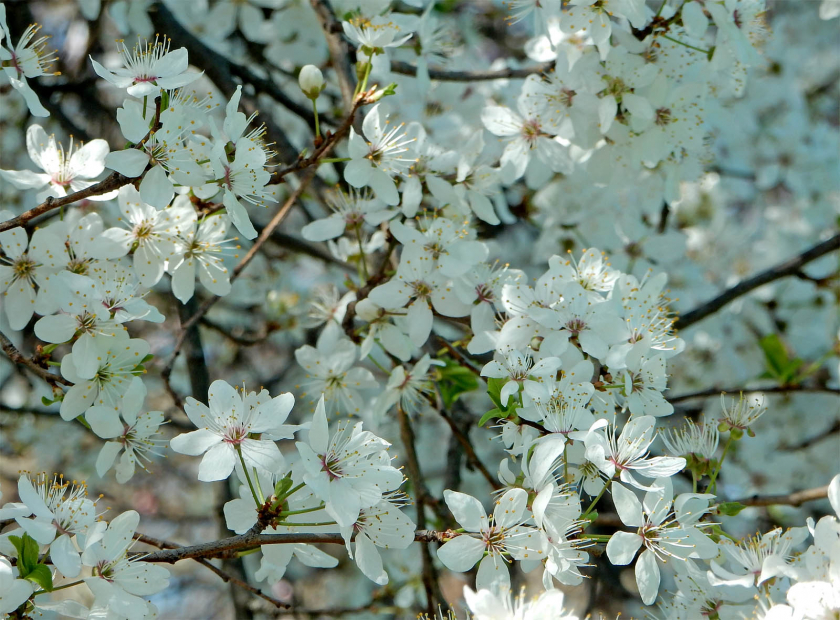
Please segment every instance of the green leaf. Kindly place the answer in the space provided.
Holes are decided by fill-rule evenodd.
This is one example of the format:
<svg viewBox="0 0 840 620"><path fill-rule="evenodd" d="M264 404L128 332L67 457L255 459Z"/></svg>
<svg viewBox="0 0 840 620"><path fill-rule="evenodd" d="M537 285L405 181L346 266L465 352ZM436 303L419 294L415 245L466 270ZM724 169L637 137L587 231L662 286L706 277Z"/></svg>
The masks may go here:
<svg viewBox="0 0 840 620"><path fill-rule="evenodd" d="M25 532L22 537L14 536L9 536L9 540L11 541L18 553L18 566L21 576L24 577L34 570L38 564L39 554L39 546L37 542L27 534Z"/></svg>
<svg viewBox="0 0 840 620"><path fill-rule="evenodd" d="M507 381L505 379L489 378L487 379L488 395L496 406L500 409L504 409L501 403L501 391Z"/></svg>
<svg viewBox="0 0 840 620"><path fill-rule="evenodd" d="M38 584L42 588L47 591L52 591L53 589L52 574L47 565L39 564L24 577L26 579Z"/></svg>
<svg viewBox="0 0 840 620"><path fill-rule="evenodd" d="M152 354L147 354L141 361L139 365L144 365L148 362L154 359L155 356Z"/></svg>
<svg viewBox="0 0 840 620"><path fill-rule="evenodd" d="M768 376L782 381L782 379L790 362L787 350L777 334L770 334L760 339L759 344L764 354L765 360L766 372Z"/></svg>
<svg viewBox="0 0 840 620"><path fill-rule="evenodd" d="M494 410L489 411L483 415L478 424L479 427L483 426L487 422L493 419L498 418L504 419L508 417L508 415L497 408L492 409Z"/></svg>
<svg viewBox="0 0 840 620"><path fill-rule="evenodd" d="M442 367L438 367L437 371L440 377L439 381L439 385L443 401L446 407L450 408L461 395L478 389L478 381L474 373L461 365L456 361L450 358L442 358L446 365Z"/></svg>
<svg viewBox="0 0 840 620"><path fill-rule="evenodd" d="M735 516L741 512L746 506L737 502L723 502L717 505L717 512L722 515L729 516Z"/></svg>

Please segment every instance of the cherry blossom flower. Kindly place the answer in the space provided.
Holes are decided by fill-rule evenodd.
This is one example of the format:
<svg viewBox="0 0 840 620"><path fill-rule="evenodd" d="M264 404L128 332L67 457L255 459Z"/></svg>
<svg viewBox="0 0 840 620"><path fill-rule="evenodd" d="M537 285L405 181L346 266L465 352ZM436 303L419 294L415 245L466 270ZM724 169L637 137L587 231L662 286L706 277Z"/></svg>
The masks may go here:
<svg viewBox="0 0 840 620"><path fill-rule="evenodd" d="M306 470L304 481L325 504L325 509L340 527L352 527L358 520L362 509L372 507L382 500L383 494L399 487L403 479L402 472L390 465L391 459L387 452L389 443L370 432L362 430L362 422L352 425L348 423L340 424L338 430L330 437L323 396L319 401L310 427L308 443L297 442L297 448Z"/></svg>
<svg viewBox="0 0 840 620"><path fill-rule="evenodd" d="M375 388L379 385L369 370L354 366L359 351L354 343L341 334L333 338L326 338L319 341L317 349L306 344L295 351L295 357L298 363L306 372L306 388L311 394L313 403L316 399L324 397L329 413L337 412L360 415L365 405L359 390Z"/></svg>
<svg viewBox="0 0 840 620"><path fill-rule="evenodd" d="M450 281L443 275L427 260L413 260L407 254L401 261L394 278L372 290L369 296L371 301L386 309L399 309L407 306L408 335L416 346L423 346L431 333L433 318L432 308L444 316L466 316L469 312L469 306L460 301L451 286Z"/></svg>
<svg viewBox="0 0 840 620"><path fill-rule="evenodd" d="M356 562L361 571L370 579L379 585L387 585L389 578L383 567L382 560L377 547L388 549L406 549L413 543L416 524L401 511L396 497L390 496L385 498L373 506L361 509L359 516L354 525L340 528L345 541L348 553ZM351 538L353 543L351 549Z"/></svg>
<svg viewBox="0 0 840 620"><path fill-rule="evenodd" d="M0 613L9 614L13 612L30 597L35 588L35 584L25 579L17 578L15 571L10 562L6 557L0 557Z"/></svg>
<svg viewBox="0 0 840 620"><path fill-rule="evenodd" d="M223 215L213 215L194 221L192 226L177 237L175 252L168 262L167 270L172 276L172 292L183 304L191 299L195 291L196 274L203 286L216 295L223 296L230 292L230 274L223 261L230 241L226 236L229 224L228 218Z"/></svg>
<svg viewBox="0 0 840 620"><path fill-rule="evenodd" d="M529 377L535 377L542 379L554 376L561 366L561 360L556 357L546 357L535 363L531 357L517 350L513 350L502 357L502 362L494 360L485 365L481 371L481 376L500 379L508 379L501 390L500 396L501 404L506 406L511 396L518 394L521 385L527 394L533 398L538 398L545 395L545 388Z"/></svg>
<svg viewBox="0 0 840 620"><path fill-rule="evenodd" d="M635 574L641 597L645 604L652 604L656 599L660 582L660 572L657 561L665 562L669 559L684 560L690 557L708 559L715 557L718 552L716 544L695 526L679 524L671 511L673 496L671 481L667 478L657 478L654 488L645 494L644 503L640 502L634 493L620 484L614 484L612 492L618 514L624 524L638 528L637 533L618 531L611 537L606 550L611 563L615 565L630 564L640 546L645 548L636 563Z"/></svg>
<svg viewBox="0 0 840 620"><path fill-rule="evenodd" d="M16 227L0 233L0 242L4 255L0 257L0 290L3 294L3 305L10 327L14 330L20 330L25 327L36 310L55 311L54 302L50 300L44 287L53 279L59 268L59 259L53 252L55 247L39 243L38 238L43 236L37 230L30 243L24 228ZM0 212L0 218L9 219L12 215L7 212Z"/></svg>
<svg viewBox="0 0 840 620"><path fill-rule="evenodd" d="M297 427L289 426L284 424L294 404L294 396L286 393L270 399L265 389L260 393L237 391L225 381L217 380L211 384L209 394L209 407L191 397L186 400L184 409L191 421L199 430L179 435L171 440L170 445L177 452L193 456L204 455L199 466L198 479L202 481L222 480L229 477L237 463L237 457L241 458L246 467L273 472L284 467L285 460L276 443L272 440L251 438L251 434L262 434L279 438L291 438Z"/></svg>
<svg viewBox="0 0 840 620"><path fill-rule="evenodd" d="M646 477L659 479L673 475L684 468L686 464L685 459L680 457L649 457L648 449L654 439L655 418L651 416L639 416L630 420L624 427L620 435L616 438L616 427L612 425L604 432L597 431L607 425L606 420L597 420L588 431L572 434L573 439L583 439L586 445L586 458L594 463L607 478L611 479L618 475L621 481L641 489L647 489L634 478L634 472Z"/></svg>
<svg viewBox="0 0 840 620"><path fill-rule="evenodd" d="M161 41L157 36L153 42L139 40L131 52L123 41L118 41L117 46L123 65L111 72L91 57L91 60L95 73L118 88L125 88L128 94L135 97L145 97L158 94L161 89L173 89L181 87L194 81L200 77L201 73L188 71L188 53L185 47L170 52L171 39L164 37Z"/></svg>
<svg viewBox="0 0 840 620"><path fill-rule="evenodd" d="M6 20L6 12L5 5L0 2L0 42L6 37L10 50L0 44L0 66L9 80L12 87L22 95L32 115L38 117L49 117L49 113L40 102L37 95L28 84L27 78L33 78L45 75L57 75L58 73L50 72L49 67L56 59L55 51L46 49L49 37L43 36L35 39L41 28L40 24L31 24L24 32L19 39L17 44L11 49L11 37Z"/></svg>
<svg viewBox="0 0 840 620"><path fill-rule="evenodd" d="M140 559L129 557L128 552L135 542L134 537L140 518L138 513L132 510L115 517L108 525L107 530L97 536L88 536L82 556L82 563L92 569L92 576L84 580L95 596L94 607L105 607L109 612L129 618L144 618L154 615L154 608L141 597L157 593L169 586L169 571L162 566L145 563Z"/></svg>
<svg viewBox="0 0 840 620"><path fill-rule="evenodd" d="M351 128L348 146L351 159L344 171L345 180L352 186L358 188L369 186L377 197L387 205L397 205L400 201L395 182L392 177L396 175L406 175L414 162L413 158L408 157L410 144L413 140L406 137L405 132L401 132L402 125L388 128L389 120L385 119L384 126L380 118L380 106L376 105L366 114L362 127L365 138L360 136Z"/></svg>
<svg viewBox="0 0 840 620"><path fill-rule="evenodd" d="M37 173L27 170L0 170L0 175L19 189L34 189L39 191L35 199L42 201L48 196L63 196L86 188L96 183L93 179L101 174L105 168L104 160L109 151L108 143L101 139L95 139L74 150L72 138L68 149L65 153L64 146L57 143L53 135L48 136L40 125L35 124L28 128L26 136L27 147L31 160L45 172ZM91 196L89 200L100 201L111 200L117 193L113 191Z"/></svg>
<svg viewBox="0 0 840 620"><path fill-rule="evenodd" d="M126 423L120 433L111 437L103 437L110 440L104 444L96 460L96 466L97 474L102 478L114 464L118 456L121 456L115 467L117 483L124 484L134 476L136 466L149 472L146 463L150 461L149 455L161 456L164 440L153 438L159 434L159 428L164 422L164 413L159 411L151 411L137 416L135 411L135 421L130 424ZM129 406L138 410L144 401L140 400L130 404L125 404L123 408L124 415Z"/></svg>
<svg viewBox="0 0 840 620"><path fill-rule="evenodd" d="M139 193L133 186L129 185L120 189L118 198L122 215L121 222L127 228L111 228L104 232L104 236L120 244L126 251L133 250L133 266L141 286L150 287L157 283L163 275L167 262L175 254L177 237L188 233L197 221L194 209L186 196L178 196L170 207L160 210L143 202Z"/></svg>
<svg viewBox="0 0 840 620"><path fill-rule="evenodd" d="M513 559L521 561L527 559L538 560L545 556L546 541L542 531L523 525L532 518L526 506L528 494L524 489L510 489L497 500L492 519L488 518L480 502L469 495L448 490L444 491L444 499L455 518L467 533L453 538L440 547L437 552L439 558L448 569L457 572L465 572L480 561L476 582L477 588L487 588L498 582L505 587L510 588L510 578L506 563Z"/></svg>
<svg viewBox="0 0 840 620"><path fill-rule="evenodd" d="M150 350L150 346L145 340L128 338L126 332L118 332L114 337L98 337L91 339L92 346L78 353L72 352L62 357L61 368L62 376L73 384L61 402L60 412L63 419L72 420L97 405L97 414L86 420L93 426L97 424L99 417L117 419L122 403L122 399L132 386L137 390L143 391L142 381L138 375L144 373L141 366Z"/></svg>
<svg viewBox="0 0 840 620"><path fill-rule="evenodd" d="M18 494L21 500L21 505L7 506L2 510L16 513L11 515L27 534L40 544L50 545L50 555L56 568L66 577L72 578L79 574L81 567L80 556L71 539L75 535L84 535L93 526L97 517L95 503L87 498L87 488L84 483L78 484L74 481L65 481L63 476L54 476L51 480L43 473L32 479L26 474L22 474L18 481Z"/></svg>

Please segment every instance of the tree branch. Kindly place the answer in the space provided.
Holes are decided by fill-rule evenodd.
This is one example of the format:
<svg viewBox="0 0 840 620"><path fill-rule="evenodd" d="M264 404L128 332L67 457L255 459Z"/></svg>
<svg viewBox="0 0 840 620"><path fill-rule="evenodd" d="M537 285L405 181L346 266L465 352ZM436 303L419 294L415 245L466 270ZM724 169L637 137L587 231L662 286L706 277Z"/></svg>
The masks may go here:
<svg viewBox="0 0 840 620"><path fill-rule="evenodd" d="M321 24L329 51L332 65L338 80L345 111L348 115L354 107L354 101L356 82L354 69L350 59L351 55L350 47L341 34L343 29L326 0L309 0Z"/></svg>
<svg viewBox="0 0 840 620"><path fill-rule="evenodd" d="M827 393L840 394L840 389L823 386L790 385L790 386L748 387L714 388L709 388L704 390L672 396L667 398L668 402L675 403L700 398L715 396L719 397L721 393L736 394L743 392L783 393L800 392L813 392L817 393L822 392Z"/></svg>
<svg viewBox="0 0 840 620"><path fill-rule="evenodd" d="M126 177L116 171L103 180L87 188L59 198L49 197L41 204L18 216L0 223L0 232L19 226L22 226L34 218L59 208L90 197L105 194L133 182L135 178ZM160 127L160 97L155 98L155 115L150 130L143 139L131 148L139 149L143 147L148 140ZM141 178L145 172L136 178Z"/></svg>
<svg viewBox="0 0 840 620"><path fill-rule="evenodd" d="M24 356L4 334L0 331L0 344L4 352L13 363L27 368L39 377L50 384L55 387L59 384L71 386L72 384L59 375L54 374L39 365L33 360Z"/></svg>
<svg viewBox="0 0 840 620"><path fill-rule="evenodd" d="M755 495L739 499L732 501L748 506L763 507L777 505L788 505L797 507L807 502L823 499L828 496L828 484L821 487L784 494L778 495Z"/></svg>
<svg viewBox="0 0 840 620"><path fill-rule="evenodd" d="M212 571L224 581L237 586L269 602L279 609L289 609L291 605L269 596L260 591L259 589L236 577L229 574L214 565L204 558L192 558L198 563ZM165 549L177 549L179 546L171 542L155 538L147 535L140 534L135 536L135 540L139 541L162 550Z"/></svg>
<svg viewBox="0 0 840 620"><path fill-rule="evenodd" d="M431 79L442 81L463 81L467 82L487 80L506 79L523 79L533 74L545 73L552 70L555 63L551 61L528 67L508 68L498 70L476 71L463 70L459 71L453 71L429 69L429 75ZM398 61L391 61L391 70L395 73L412 76L416 76L417 68L409 63Z"/></svg>
<svg viewBox="0 0 840 620"><path fill-rule="evenodd" d="M840 232L800 254L786 261L737 284L719 295L691 311L678 317L674 325L675 329L684 329L712 314L732 301L767 283L789 276L795 275L803 266L815 260L840 248Z"/></svg>
<svg viewBox="0 0 840 620"><path fill-rule="evenodd" d="M174 563L183 559L206 558L218 558L233 557L241 551L254 549L263 545L280 544L346 544L340 533L299 533L277 534L261 534L254 531L250 531L244 534L216 541L190 546L179 547L163 550L149 554L142 558L145 562L168 563ZM454 533L425 530L419 530L415 532L414 542L444 542L455 535Z"/></svg>
<svg viewBox="0 0 840 620"><path fill-rule="evenodd" d="M406 450L408 469L415 494L416 518L416 525L421 531L426 529L425 508L429 494L420 468L415 443L415 437L408 415L398 403L397 405L401 439ZM429 547L424 545L421 550L422 556L422 578L427 601L427 613L434 614L436 605L443 600L438 588L436 572Z"/></svg>

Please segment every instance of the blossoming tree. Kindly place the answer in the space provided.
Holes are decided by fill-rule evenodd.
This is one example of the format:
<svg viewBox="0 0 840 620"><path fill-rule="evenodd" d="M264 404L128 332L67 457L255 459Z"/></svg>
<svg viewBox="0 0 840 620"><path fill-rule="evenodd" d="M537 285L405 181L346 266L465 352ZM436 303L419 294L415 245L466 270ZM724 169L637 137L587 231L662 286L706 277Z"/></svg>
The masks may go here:
<svg viewBox="0 0 840 620"><path fill-rule="evenodd" d="M145 618L360 617L540 620L601 617L818 619L840 615L840 315L840 174L838 3L759 0L514 0L508 3L328 0L35 0L0 4L0 340L5 356L0 371L0 613L9 618Z"/></svg>

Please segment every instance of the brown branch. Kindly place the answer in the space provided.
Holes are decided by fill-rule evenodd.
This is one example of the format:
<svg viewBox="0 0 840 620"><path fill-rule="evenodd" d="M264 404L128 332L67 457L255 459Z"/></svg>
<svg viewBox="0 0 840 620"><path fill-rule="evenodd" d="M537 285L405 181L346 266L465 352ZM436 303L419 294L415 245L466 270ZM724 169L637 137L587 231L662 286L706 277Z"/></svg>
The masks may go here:
<svg viewBox="0 0 840 620"><path fill-rule="evenodd" d="M341 34L343 30L326 0L309 0L321 24L329 51L332 65L338 80L345 112L349 114L354 108L354 102L356 83L356 76L351 60L351 53L350 46Z"/></svg>
<svg viewBox="0 0 840 620"><path fill-rule="evenodd" d="M206 558L226 558L235 557L239 552L254 549L263 545L280 544L337 544L344 545L345 541L339 533L299 533L277 534L261 534L253 530L244 534L202 544L166 549L146 555L142 559L147 562L166 563L174 563L183 559ZM458 534L451 532L444 532L425 530L419 530L415 532L414 542L431 543L429 542L443 543Z"/></svg>
<svg viewBox="0 0 840 620"><path fill-rule="evenodd" d="M229 574L214 565L204 558L192 558L198 563L212 571L224 581L237 586L269 602L279 609L290 609L290 605L265 594L255 587L249 584L243 580ZM135 535L135 540L162 549L176 549L180 547L173 543L142 534Z"/></svg>
<svg viewBox="0 0 840 620"><path fill-rule="evenodd" d="M0 232L23 225L35 218L51 211L93 196L101 195L122 187L143 176L144 172L140 176L132 178L124 176L115 171L103 180L89 187L62 197L48 197L43 203L16 217L0 223ZM155 102L155 112L151 128L144 138L131 148L139 149L143 147L148 140L160 127L160 97L156 97Z"/></svg>
<svg viewBox="0 0 840 620"><path fill-rule="evenodd" d="M784 494L776 495L755 495L739 499L733 501L746 506L764 507L778 505L788 505L797 507L807 502L823 499L828 496L828 484L821 487Z"/></svg>
<svg viewBox="0 0 840 620"><path fill-rule="evenodd" d="M442 81L463 81L467 82L502 79L523 79L533 74L544 73L551 71L555 63L551 61L528 67L508 68L497 70L476 71L462 70L449 71L445 70L429 69L429 75L431 79ZM409 63L398 61L391 61L390 68L395 73L412 76L416 76L417 68Z"/></svg>
<svg viewBox="0 0 840 620"><path fill-rule="evenodd" d="M18 216L0 223L0 232L24 225L31 220L39 216L69 204L94 196L104 194L133 182L133 178L126 177L118 173L114 172L103 180L87 188L59 198L49 197L42 203Z"/></svg>
<svg viewBox="0 0 840 620"><path fill-rule="evenodd" d="M4 334L0 332L0 345L7 356L16 365L23 366L48 383L55 387L59 384L70 386L74 385L60 376L49 372L49 370L39 365L33 360L24 356Z"/></svg>
<svg viewBox="0 0 840 620"><path fill-rule="evenodd" d="M416 496L416 525L421 531L426 529L425 509L429 495L419 464L419 460L416 451L415 436L408 415L398 403L397 406L401 439L406 451L408 468L411 482ZM429 547L425 545L421 548L422 558L422 579L427 600L427 613L434 614L438 603L443 601L438 585L437 575Z"/></svg>
<svg viewBox="0 0 840 620"><path fill-rule="evenodd" d="M458 424L446 410L445 410L442 401L436 409L450 427L453 435L463 448L469 465L479 471L493 490L498 490L502 487L480 460L477 455L467 434L460 428Z"/></svg>
<svg viewBox="0 0 840 620"><path fill-rule="evenodd" d="M822 392L827 393L840 394L840 389L823 386L790 385L788 386L749 387L739 386L741 387L722 388L710 388L694 392L687 393L669 397L667 399L671 404L699 398L705 398L715 396L719 397L721 393L733 394L754 392L771 393L786 393L797 392L818 393Z"/></svg>
<svg viewBox="0 0 840 620"><path fill-rule="evenodd" d="M840 233L836 233L831 237L796 256L735 285L714 298L691 311L678 317L674 324L676 329L684 329L712 314L732 301L763 285L785 277L795 275L805 265L840 248Z"/></svg>

